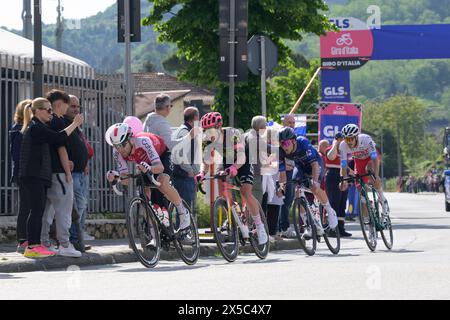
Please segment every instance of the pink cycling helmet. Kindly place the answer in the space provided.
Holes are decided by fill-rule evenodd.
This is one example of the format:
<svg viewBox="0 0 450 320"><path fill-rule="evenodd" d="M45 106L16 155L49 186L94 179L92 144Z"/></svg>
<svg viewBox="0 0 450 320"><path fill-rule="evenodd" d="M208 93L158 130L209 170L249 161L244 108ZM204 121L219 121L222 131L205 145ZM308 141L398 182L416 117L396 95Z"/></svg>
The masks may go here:
<svg viewBox="0 0 450 320"><path fill-rule="evenodd" d="M218 126L222 126L223 122L223 120L221 114L217 112L211 112L202 116L201 120L201 124L203 129L206 129Z"/></svg>

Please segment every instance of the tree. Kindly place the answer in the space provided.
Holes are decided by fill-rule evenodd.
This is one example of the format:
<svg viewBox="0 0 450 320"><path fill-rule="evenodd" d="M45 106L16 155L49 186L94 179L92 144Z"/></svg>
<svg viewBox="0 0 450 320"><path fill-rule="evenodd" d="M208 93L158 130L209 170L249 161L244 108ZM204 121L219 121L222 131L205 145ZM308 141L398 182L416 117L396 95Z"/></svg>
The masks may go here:
<svg viewBox="0 0 450 320"><path fill-rule="evenodd" d="M176 44L179 50L179 55L185 57L188 63L186 69L180 73L180 78L201 85L218 88L214 108L222 112L226 122L228 117L226 110L228 110L228 85L220 82L218 78L219 62L219 49L218 22L219 0L155 0L150 15L143 20L143 24L147 26L154 25L155 30L160 32L159 40L165 42L171 42ZM259 1L249 1L249 24L248 29L249 35L264 33L278 46L280 66L286 66L290 50L284 43L283 39L287 39L300 41L304 32L323 34L328 30L334 29L324 14L319 13L328 9L323 0L263 0ZM247 82L237 84L235 97L237 126L244 128L249 127L251 117L260 112L260 78L250 74ZM179 10L174 14L174 10Z"/></svg>
<svg viewBox="0 0 450 320"><path fill-rule="evenodd" d="M415 97L405 96L395 96L381 102L368 102L363 110L363 130L379 134L383 131L385 151L389 158L395 157L395 162L389 162L387 169L388 172L393 172L395 168L389 167L398 164L398 160L392 147L398 141L400 141L401 161L405 164L407 172L416 172L421 163L436 161L439 157L441 152L440 148L434 148L437 144L434 137L427 132L426 128L431 118L431 114L425 104Z"/></svg>

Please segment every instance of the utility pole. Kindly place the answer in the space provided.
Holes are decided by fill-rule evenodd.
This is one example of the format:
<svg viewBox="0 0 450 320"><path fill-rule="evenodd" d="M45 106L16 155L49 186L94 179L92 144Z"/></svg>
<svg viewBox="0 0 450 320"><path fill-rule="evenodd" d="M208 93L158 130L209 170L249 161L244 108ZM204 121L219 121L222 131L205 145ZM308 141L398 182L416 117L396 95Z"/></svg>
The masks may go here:
<svg viewBox="0 0 450 320"><path fill-rule="evenodd" d="M130 0L124 0L124 16L125 25L124 29L125 51L125 69L126 91L126 111L128 116L133 116L133 89L131 71L131 45L130 22Z"/></svg>
<svg viewBox="0 0 450 320"><path fill-rule="evenodd" d="M34 65L33 74L33 94L34 98L42 97L43 93L43 71L42 48L42 35L41 4L41 0L34 0L34 58L33 67Z"/></svg>
<svg viewBox="0 0 450 320"><path fill-rule="evenodd" d="M64 30L64 19L62 16L62 12L64 8L61 5L61 0L58 0L57 12L58 14L57 18L55 35L56 39L56 50L62 52L63 52L62 47L62 38Z"/></svg>
<svg viewBox="0 0 450 320"><path fill-rule="evenodd" d="M236 0L230 0L230 31L229 36L230 34L229 42L230 46L229 81L229 126L234 128L234 120L235 100L234 102L235 96L235 53L236 47L235 49L236 39L235 41L236 33L236 23L235 19L236 5Z"/></svg>
<svg viewBox="0 0 450 320"><path fill-rule="evenodd" d="M32 21L31 4L31 0L23 0L23 9L22 13L23 29L22 36L30 40L34 39L33 38Z"/></svg>

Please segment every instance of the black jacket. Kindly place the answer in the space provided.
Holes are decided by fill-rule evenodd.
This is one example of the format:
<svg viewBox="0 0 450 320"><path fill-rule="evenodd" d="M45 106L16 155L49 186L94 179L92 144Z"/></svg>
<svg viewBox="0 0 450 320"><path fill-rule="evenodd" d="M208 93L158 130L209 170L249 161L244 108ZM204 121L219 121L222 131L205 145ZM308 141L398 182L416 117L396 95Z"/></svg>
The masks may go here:
<svg viewBox="0 0 450 320"><path fill-rule="evenodd" d="M66 146L68 153L69 159L74 163L74 167L73 172L80 173L84 172L87 165L88 159L88 151L83 139L82 134L78 127L68 138L68 142ZM73 122L67 118L64 118L66 127Z"/></svg>
<svg viewBox="0 0 450 320"><path fill-rule="evenodd" d="M50 144L57 144L64 143L67 139L67 135L65 131L57 132L53 131L35 117L30 122L27 130L23 136L20 154L20 161L19 178L23 181L35 180L37 179L42 181L46 186L51 186L52 174L50 151Z"/></svg>
<svg viewBox="0 0 450 320"><path fill-rule="evenodd" d="M10 144L10 152L12 159L12 173L11 182L18 182L19 174L20 149L21 144L22 140L22 133L21 135L22 124L15 123L9 132Z"/></svg>

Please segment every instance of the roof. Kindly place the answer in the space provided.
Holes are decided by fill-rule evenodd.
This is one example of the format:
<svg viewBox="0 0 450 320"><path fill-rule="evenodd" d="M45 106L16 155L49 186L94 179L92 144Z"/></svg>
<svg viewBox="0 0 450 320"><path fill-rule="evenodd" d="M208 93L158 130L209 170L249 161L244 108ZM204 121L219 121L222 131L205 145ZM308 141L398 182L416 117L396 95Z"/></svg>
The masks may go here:
<svg viewBox="0 0 450 320"><path fill-rule="evenodd" d="M149 113L154 111L155 107L154 103L156 96L163 92L159 91L157 92L142 92L135 94L134 100L135 110L136 117L140 118L145 117ZM164 93L170 96L172 103L178 99L185 97L191 90L175 90L173 91L164 91Z"/></svg>
<svg viewBox="0 0 450 320"><path fill-rule="evenodd" d="M179 81L176 77L162 73L133 73L134 81L134 88L136 93L145 92L162 92L182 90L189 90L190 92L183 98L189 104L191 100L203 100L203 103L207 105L212 105L215 96L214 92L205 88L202 88L186 82Z"/></svg>
<svg viewBox="0 0 450 320"><path fill-rule="evenodd" d="M34 42L28 39L8 31L0 28L0 55L6 55L11 57L8 61L8 67L14 65L18 65L19 58L24 59L29 59L30 63L34 56ZM71 56L45 46L42 46L42 55L44 63L44 72L51 68L53 63L63 63L69 65L69 67L74 67L91 68L91 66L85 62ZM5 60L6 61L4 56L2 59L2 66ZM55 66L55 71L58 69ZM47 71L51 73L51 70Z"/></svg>

